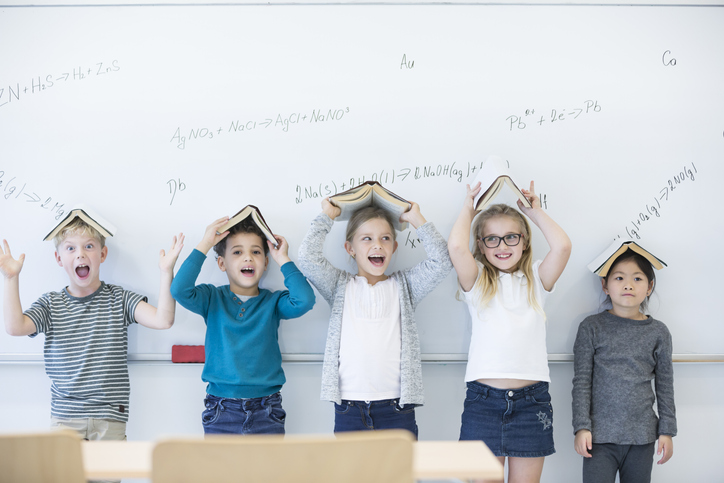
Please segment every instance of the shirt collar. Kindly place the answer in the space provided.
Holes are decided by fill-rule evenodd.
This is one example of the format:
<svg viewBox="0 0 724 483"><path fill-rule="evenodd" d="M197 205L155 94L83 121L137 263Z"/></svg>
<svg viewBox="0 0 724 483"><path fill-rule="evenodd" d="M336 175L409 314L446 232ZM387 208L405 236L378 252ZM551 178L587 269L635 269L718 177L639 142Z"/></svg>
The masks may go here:
<svg viewBox="0 0 724 483"><path fill-rule="evenodd" d="M519 269L520 270L517 270L511 274L506 272L500 271L499 272L498 278L502 280L507 276L508 277L514 277L521 280L523 282L527 281L527 280L523 271Z"/></svg>

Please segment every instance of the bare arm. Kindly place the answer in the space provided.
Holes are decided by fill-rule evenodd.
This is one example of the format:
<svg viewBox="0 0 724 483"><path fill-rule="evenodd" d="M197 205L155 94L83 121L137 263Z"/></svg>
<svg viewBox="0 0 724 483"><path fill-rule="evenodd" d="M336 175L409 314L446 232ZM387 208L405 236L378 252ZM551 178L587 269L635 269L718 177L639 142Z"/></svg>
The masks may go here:
<svg viewBox="0 0 724 483"><path fill-rule="evenodd" d="M23 314L22 308L19 295L19 274L24 263L25 255L21 254L17 260L12 257L8 242L3 239L3 246L0 250L0 271L4 278L3 309L3 316L6 330L8 334L15 336L23 336L30 335L36 332L36 328L31 319Z"/></svg>
<svg viewBox="0 0 724 483"><path fill-rule="evenodd" d="M572 246L570 239L562 228L541 209L540 201L534 190L534 181L530 182L530 190L521 190L531 203L532 208L527 208L518 200L518 208L539 227L549 245L550 249L541 264L538 271L545 291L550 291L562 273L570 257Z"/></svg>
<svg viewBox="0 0 724 483"><path fill-rule="evenodd" d="M476 214L473 204L474 197L479 193L481 188L480 183L478 183L472 188L467 184L467 193L460 213L451 231L448 241L448 248L450 257L458 277L462 289L467 292L471 290L478 275L478 267L469 246L471 224Z"/></svg>
<svg viewBox="0 0 724 483"><path fill-rule="evenodd" d="M134 318L140 324L146 327L154 329L168 329L173 325L175 316L175 307L176 303L171 294L170 289L174 273L174 267L183 246L184 236L181 232L178 237L174 236L171 247L167 255L163 249L160 251L159 266L161 273L158 306L157 308L145 302L139 302L135 309Z"/></svg>

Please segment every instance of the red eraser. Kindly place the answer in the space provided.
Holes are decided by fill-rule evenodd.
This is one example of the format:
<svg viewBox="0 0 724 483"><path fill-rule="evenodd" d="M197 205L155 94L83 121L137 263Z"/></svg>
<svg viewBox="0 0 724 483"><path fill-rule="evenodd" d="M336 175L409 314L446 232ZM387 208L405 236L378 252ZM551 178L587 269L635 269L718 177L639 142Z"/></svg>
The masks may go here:
<svg viewBox="0 0 724 483"><path fill-rule="evenodd" d="M205 347L202 345L172 345L172 363L205 363Z"/></svg>

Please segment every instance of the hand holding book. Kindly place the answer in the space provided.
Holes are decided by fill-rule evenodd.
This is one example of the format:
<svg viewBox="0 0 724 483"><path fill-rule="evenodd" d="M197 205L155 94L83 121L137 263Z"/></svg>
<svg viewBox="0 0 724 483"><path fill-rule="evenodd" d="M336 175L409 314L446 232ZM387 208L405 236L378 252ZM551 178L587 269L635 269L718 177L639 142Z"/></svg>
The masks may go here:
<svg viewBox="0 0 724 483"><path fill-rule="evenodd" d="M227 229L219 233L220 228L228 223L230 217L222 217L210 224L206 229L202 239L196 247L197 250L205 254L207 254L209 250L222 240L230 233Z"/></svg>
<svg viewBox="0 0 724 483"><path fill-rule="evenodd" d="M287 240L283 236L279 235L274 235L277 242L276 248L271 241L267 240L269 247L269 253L274 260L278 265L280 267L291 260L288 254L289 246Z"/></svg>

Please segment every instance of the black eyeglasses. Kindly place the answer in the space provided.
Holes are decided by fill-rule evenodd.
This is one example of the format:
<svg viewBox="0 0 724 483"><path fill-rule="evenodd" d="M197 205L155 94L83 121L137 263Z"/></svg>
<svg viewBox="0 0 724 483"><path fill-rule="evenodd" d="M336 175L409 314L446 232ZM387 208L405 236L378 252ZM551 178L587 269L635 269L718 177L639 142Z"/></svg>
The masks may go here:
<svg viewBox="0 0 724 483"><path fill-rule="evenodd" d="M521 238L525 235L521 234L509 234L502 237L496 236L491 236L485 237L481 239L487 248L496 248L500 245L501 241L504 241L506 245L510 247L519 245Z"/></svg>

